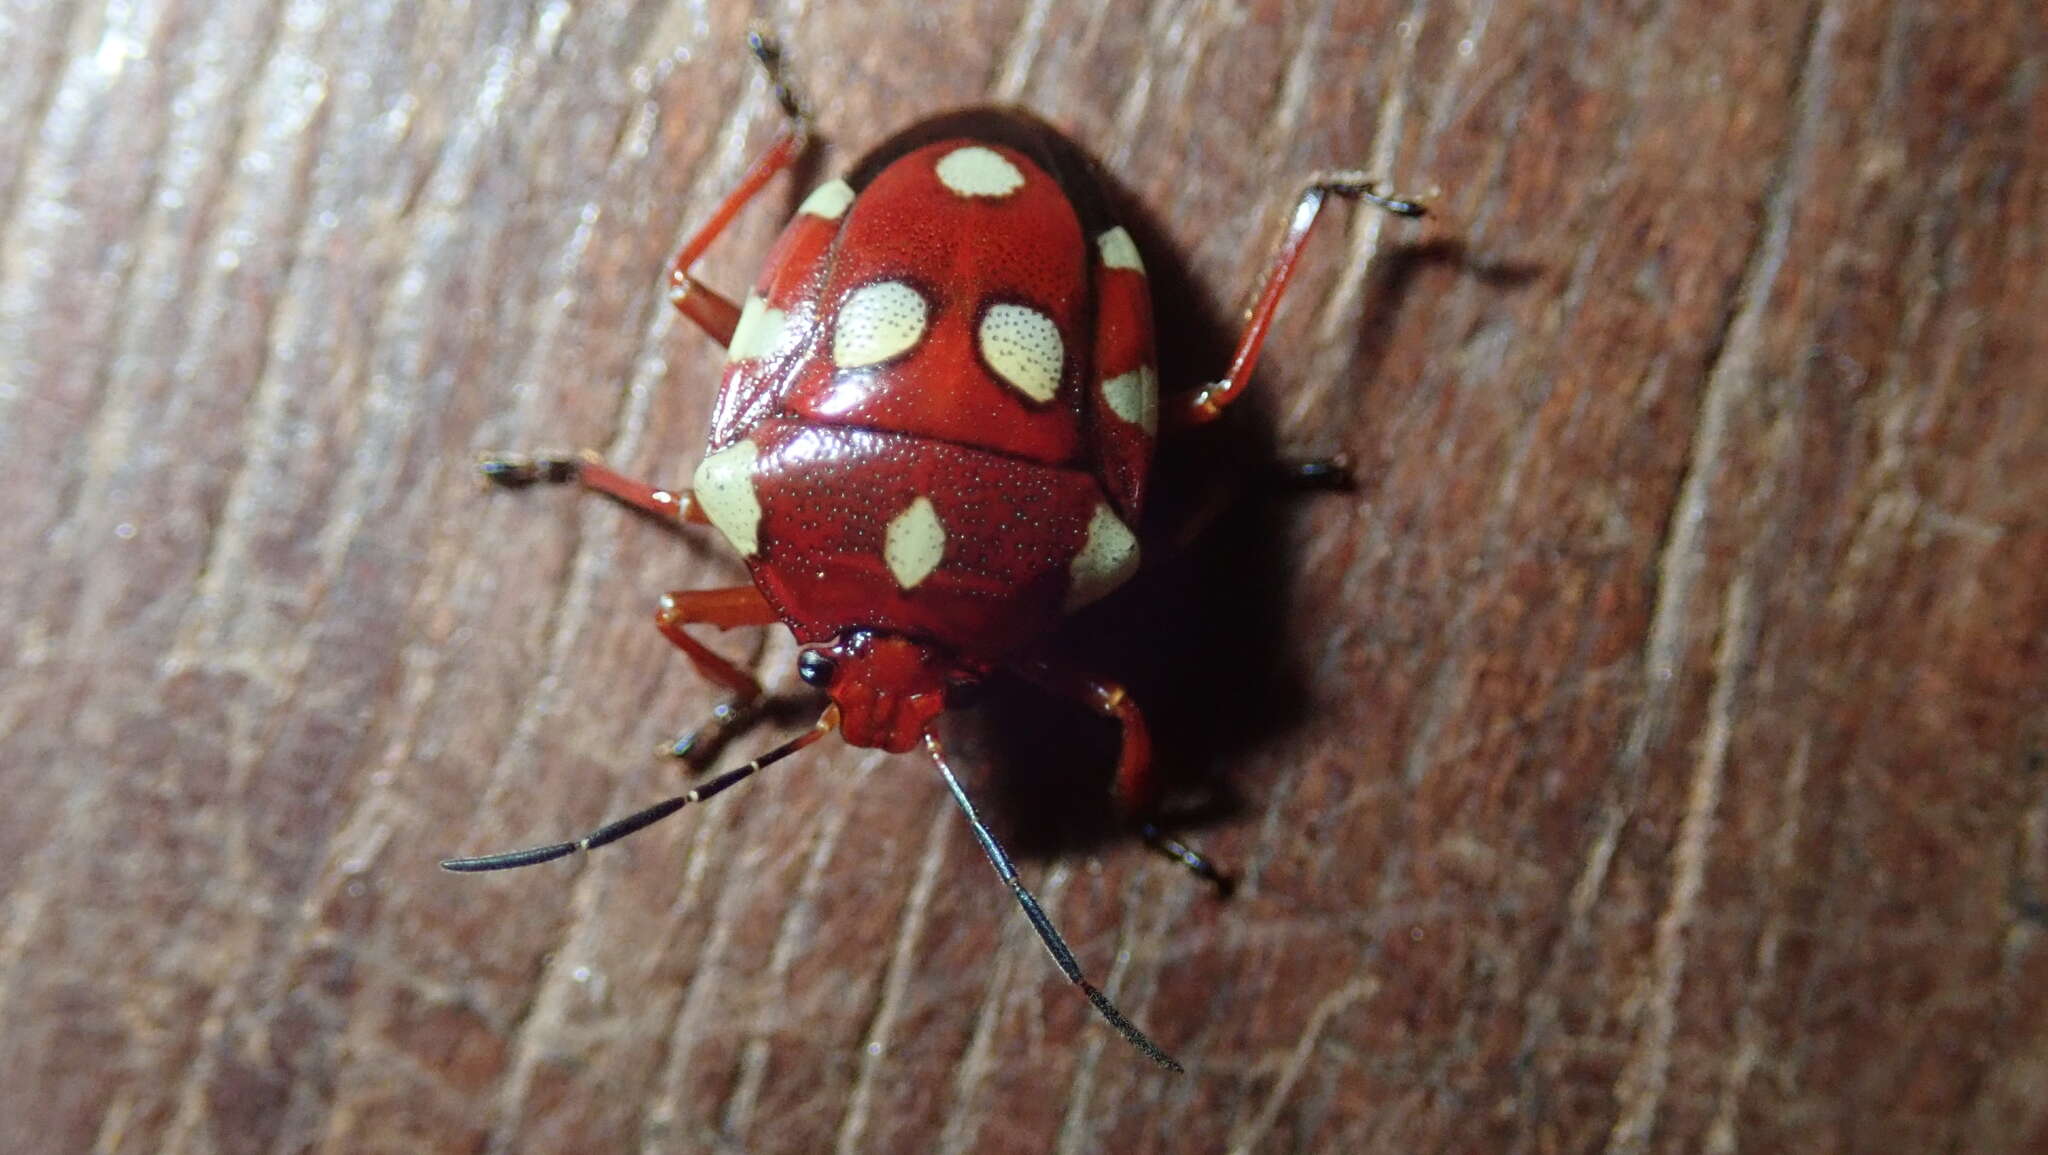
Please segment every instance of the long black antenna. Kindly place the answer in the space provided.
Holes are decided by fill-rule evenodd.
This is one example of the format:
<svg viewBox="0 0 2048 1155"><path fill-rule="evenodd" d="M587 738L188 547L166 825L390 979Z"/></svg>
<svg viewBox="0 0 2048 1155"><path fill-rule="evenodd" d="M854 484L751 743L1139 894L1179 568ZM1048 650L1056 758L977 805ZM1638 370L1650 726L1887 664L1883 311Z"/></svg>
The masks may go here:
<svg viewBox="0 0 2048 1155"><path fill-rule="evenodd" d="M1010 858L986 827L950 767L936 733L928 730L924 736L925 746L996 872L1008 885L1040 939L1068 980L1080 988L1100 1014L1132 1045L1162 1067L1178 1073L1185 1069L1133 1024L1102 993L1085 978L1071 950L1031 892L1024 887Z"/></svg>
<svg viewBox="0 0 2048 1155"><path fill-rule="evenodd" d="M445 869L458 872L480 872L515 868L547 862L615 842L671 815L687 805L705 800L744 780L757 771L802 750L832 730L840 720L836 705L827 708L812 729L735 769L718 776L681 795L665 800L601 827L581 839L539 847L484 856L444 860L440 865Z"/></svg>

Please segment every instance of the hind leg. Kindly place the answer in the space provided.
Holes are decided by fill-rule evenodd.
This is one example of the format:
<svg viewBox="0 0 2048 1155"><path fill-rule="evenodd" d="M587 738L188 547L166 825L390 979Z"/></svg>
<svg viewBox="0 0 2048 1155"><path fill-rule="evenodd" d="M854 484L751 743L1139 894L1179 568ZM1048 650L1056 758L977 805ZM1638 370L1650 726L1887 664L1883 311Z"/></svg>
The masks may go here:
<svg viewBox="0 0 2048 1155"><path fill-rule="evenodd" d="M749 34L749 47L767 73L787 121L767 150L751 164L736 188L724 198L706 223L693 233L681 250L671 270L669 301L722 347L730 345L741 311L730 298L700 283L691 271L707 250L774 177L791 166L802 153L808 134L807 118L783 75L779 48L758 33Z"/></svg>

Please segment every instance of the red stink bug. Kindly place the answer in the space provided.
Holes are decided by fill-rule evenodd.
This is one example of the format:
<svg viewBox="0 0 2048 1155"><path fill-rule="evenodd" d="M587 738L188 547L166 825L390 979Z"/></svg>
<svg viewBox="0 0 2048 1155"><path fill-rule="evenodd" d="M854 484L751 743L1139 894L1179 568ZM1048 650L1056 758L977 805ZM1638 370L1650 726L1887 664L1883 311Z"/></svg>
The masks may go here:
<svg viewBox="0 0 2048 1155"><path fill-rule="evenodd" d="M671 302L729 352L705 454L688 491L625 479L591 457L485 457L483 475L504 486L570 481L667 520L711 524L746 560L754 585L667 594L655 623L704 676L733 693L708 726L678 742L673 753L696 761L753 712L764 696L758 680L706 647L685 628L787 625L801 645L798 675L831 699L812 728L746 764L571 842L443 863L451 871L486 871L536 864L613 842L733 785L838 729L849 743L901 753L922 745L1059 968L1126 1039L1163 1067L1182 1069L1093 986L961 789L937 732L939 715L1000 666L1081 703L1122 726L1113 801L1150 841L1210 880L1221 880L1206 860L1148 824L1150 741L1142 713L1116 682L1060 672L1032 649L1068 614L1113 592L1138 566L1137 524L1158 429L1210 421L1245 389L1285 288L1322 206L1331 195L1359 199L1403 216L1421 216L1419 204L1381 195L1361 173L1332 173L1305 186L1223 379L1163 404L1157 392L1149 284L1134 240L1110 218L1095 176L1062 137L1024 115L989 111L944 116L902 133L803 201L741 306L695 280L690 270L739 211L802 153L808 128L772 44L756 33L749 46L768 72L788 123L681 253L672 271Z"/></svg>

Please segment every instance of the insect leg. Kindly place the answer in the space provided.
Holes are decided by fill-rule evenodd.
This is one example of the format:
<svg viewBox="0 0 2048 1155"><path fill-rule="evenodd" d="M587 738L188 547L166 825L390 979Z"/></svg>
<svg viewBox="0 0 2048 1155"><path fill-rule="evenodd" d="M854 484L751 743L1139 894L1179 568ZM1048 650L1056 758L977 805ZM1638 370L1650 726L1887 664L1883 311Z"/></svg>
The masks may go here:
<svg viewBox="0 0 2048 1155"><path fill-rule="evenodd" d="M1421 217L1426 210L1418 202L1379 193L1377 183L1359 172L1345 171L1318 175L1302 191L1284 237L1268 263L1264 284L1249 314L1226 378L1199 389L1176 413L1181 424L1201 424L1213 419L1243 392L1249 382L1278 307L1323 206L1331 195L1360 200L1404 217Z"/></svg>
<svg viewBox="0 0 2048 1155"><path fill-rule="evenodd" d="M485 480L505 488L521 488L535 484L555 484L575 482L583 488L612 498L623 504L666 521L705 524L709 521L688 490L655 485L624 476L606 467L592 451L574 455L530 455L507 453L488 453L478 457L477 468Z"/></svg>
<svg viewBox="0 0 2048 1155"><path fill-rule="evenodd" d="M1066 978L1081 989L1100 1014L1132 1045L1161 1066L1180 1074L1185 1069L1132 1023L1118 1010L1108 997L1086 979L1072 951L1030 891L1022 883L1012 861L981 820L946 759L942 745L935 731L927 731L924 737L926 747L989 861L1013 894L1041 940Z"/></svg>
<svg viewBox="0 0 2048 1155"><path fill-rule="evenodd" d="M1298 490L1347 490L1353 488L1356 480L1348 456L1340 454L1331 457L1315 458L1289 458L1274 462L1271 469L1271 481L1280 487Z"/></svg>
<svg viewBox="0 0 2048 1155"><path fill-rule="evenodd" d="M1247 491L1263 495L1268 493L1339 492L1354 489L1356 481L1352 465L1347 455L1339 454L1321 458L1282 458L1262 463L1238 475L1206 477L1197 497L1175 523L1168 539L1175 550L1188 550L1206 534L1216 522L1247 496Z"/></svg>
<svg viewBox="0 0 2048 1155"><path fill-rule="evenodd" d="M697 640L685 627L697 623L722 629L773 624L778 619L773 609L754 586L744 586L710 590L676 591L663 596L655 621L662 634L685 654L701 676L729 690L733 696L713 709L712 718L662 751L697 767L707 763L729 738L757 718L764 698L759 681Z"/></svg>
<svg viewBox="0 0 2048 1155"><path fill-rule="evenodd" d="M730 299L703 285L690 272L711 244L729 227L736 216L775 176L793 164L803 150L808 136L808 118L784 77L780 48L760 31L749 31L748 46L767 74L787 121L767 150L752 163L737 186L715 209L711 218L686 241L671 270L669 301L721 346L729 345L741 311Z"/></svg>
<svg viewBox="0 0 2048 1155"><path fill-rule="evenodd" d="M1119 723L1121 734L1119 755L1111 795L1118 814L1130 823L1149 846L1179 863L1226 895L1234 888L1231 880L1204 855L1166 834L1149 818L1158 788L1152 772L1152 744L1144 715L1122 685L1108 680L1055 671L1037 662L1019 668L1023 676L1053 693L1079 701L1094 712Z"/></svg>

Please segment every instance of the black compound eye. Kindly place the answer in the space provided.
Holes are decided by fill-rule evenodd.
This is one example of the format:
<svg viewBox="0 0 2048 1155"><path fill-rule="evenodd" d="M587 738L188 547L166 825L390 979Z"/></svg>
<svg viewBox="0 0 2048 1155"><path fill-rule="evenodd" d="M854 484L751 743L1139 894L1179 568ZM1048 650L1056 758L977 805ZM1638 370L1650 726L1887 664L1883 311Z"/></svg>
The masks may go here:
<svg viewBox="0 0 2048 1155"><path fill-rule="evenodd" d="M836 674L836 663L822 652L807 650L800 655L798 662L799 677L808 684L821 689L829 686Z"/></svg>

